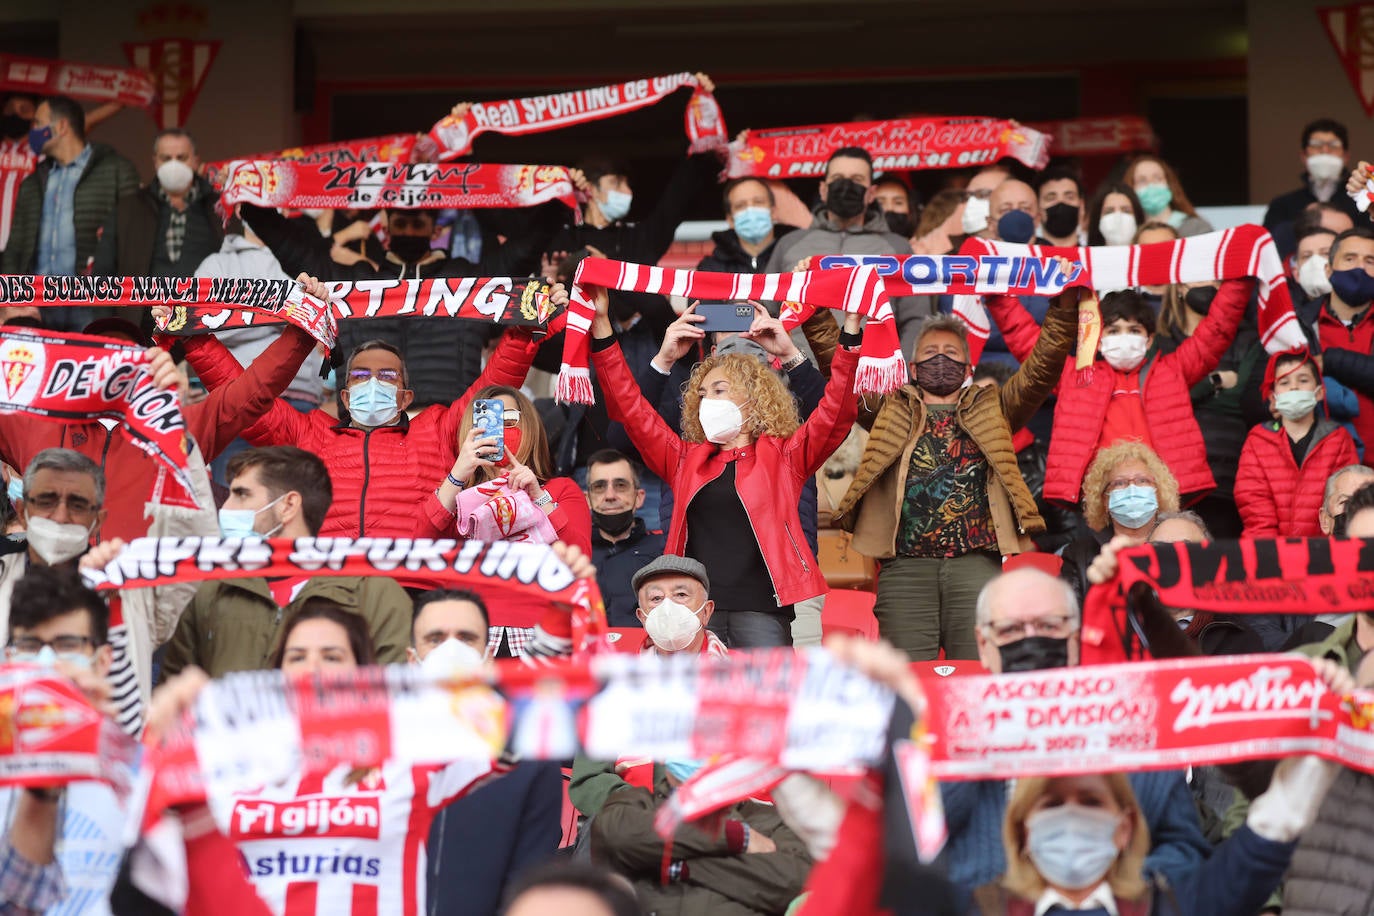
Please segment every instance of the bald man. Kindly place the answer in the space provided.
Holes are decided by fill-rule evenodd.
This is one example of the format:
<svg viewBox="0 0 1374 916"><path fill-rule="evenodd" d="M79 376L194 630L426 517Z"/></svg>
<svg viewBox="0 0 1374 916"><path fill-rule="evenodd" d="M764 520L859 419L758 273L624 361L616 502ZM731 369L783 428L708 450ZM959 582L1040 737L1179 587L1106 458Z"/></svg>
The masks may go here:
<svg viewBox="0 0 1374 916"><path fill-rule="evenodd" d="M1078 664L1080 615L1075 593L1066 582L1036 569L1024 567L997 576L986 584L977 599L977 640L982 664L993 674L1052 669ZM1003 875L1008 866L1000 839L1009 788L1003 779L941 783L949 837L945 855L951 880L966 893ZM1145 874L1162 872L1173 886L1201 863L1211 849L1203 836L1195 804L1182 773L1175 771L1129 774L1142 818L1148 828L1152 848L1145 862Z"/></svg>
<svg viewBox="0 0 1374 916"><path fill-rule="evenodd" d="M989 200L989 218L987 227L978 234L982 237L1010 242L1029 243L1034 240L1035 226L1040 218L1038 198L1033 188L1025 182L1015 179L1007 179L993 188ZM1015 211L1020 211L1025 216L1012 216L1005 222L1002 221Z"/></svg>

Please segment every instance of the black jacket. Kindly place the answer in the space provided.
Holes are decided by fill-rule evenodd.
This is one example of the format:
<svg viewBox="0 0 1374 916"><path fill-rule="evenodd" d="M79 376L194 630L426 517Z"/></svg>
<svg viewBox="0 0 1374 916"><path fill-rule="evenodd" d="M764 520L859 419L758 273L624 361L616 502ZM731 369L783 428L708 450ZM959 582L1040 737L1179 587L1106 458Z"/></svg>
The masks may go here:
<svg viewBox="0 0 1374 916"><path fill-rule="evenodd" d="M406 265L390 257L376 269L364 261L348 267L334 262L330 256L331 243L310 223L285 219L277 211L243 204L242 217L273 253L290 277L303 272L324 280L349 280L491 276L527 277L537 266L537 260L552 229L552 209L542 210L543 226L514 241L488 252L477 265L463 258L449 258L436 251L420 264ZM397 346L404 355L411 389L415 392L414 408L453 403L480 376L482 351L490 332L490 323L439 318L394 318L347 319L340 322L336 352L343 361L363 341L380 338ZM545 207L565 207L560 202Z"/></svg>
<svg viewBox="0 0 1374 916"><path fill-rule="evenodd" d="M157 276L190 277L206 257L219 251L224 237L224 220L214 211L218 195L206 180L198 176L194 180L197 189L194 199L188 203L186 232L180 257L175 263L168 259L165 234L172 206L160 195L156 182L122 197L102 228L92 273L99 276Z"/></svg>
<svg viewBox="0 0 1374 916"><path fill-rule="evenodd" d="M1311 190L1309 177L1304 173L1300 179L1301 187L1271 199L1262 221L1263 226L1271 232L1280 255L1285 260L1296 251L1296 240L1293 223L1306 207L1319 201ZM1342 178L1336 192L1328 203L1348 214L1357 225L1361 224L1364 217L1357 209L1353 200L1344 191Z"/></svg>
<svg viewBox="0 0 1374 916"><path fill-rule="evenodd" d="M744 250L736 233L732 228L714 232L712 238L716 248L696 265L698 270L734 273L759 273L764 272L774 248L785 235L795 230L793 226L782 224L773 224L774 240L757 256L750 255Z"/></svg>
<svg viewBox="0 0 1374 916"><path fill-rule="evenodd" d="M643 567L663 554L667 537L663 531L649 531L642 519L636 517L628 537L616 543L608 542L594 526L592 532L592 559L597 571L597 578L605 606L609 625L613 627L636 627L641 625L636 615L637 597L631 586L632 577Z"/></svg>

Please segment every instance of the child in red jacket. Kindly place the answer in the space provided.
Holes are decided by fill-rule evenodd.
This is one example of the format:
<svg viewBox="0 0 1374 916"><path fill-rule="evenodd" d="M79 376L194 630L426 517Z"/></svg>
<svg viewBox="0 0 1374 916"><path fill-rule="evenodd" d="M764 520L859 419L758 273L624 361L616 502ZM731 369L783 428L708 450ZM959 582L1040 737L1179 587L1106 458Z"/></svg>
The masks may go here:
<svg viewBox="0 0 1374 916"><path fill-rule="evenodd" d="M1319 518L1327 479L1336 471L1359 461L1352 438L1343 427L1316 411L1324 396L1320 370L1307 348L1297 348L1271 356L1261 390L1279 419L1262 423L1249 432L1239 460L1234 493L1246 537L1321 537Z"/></svg>

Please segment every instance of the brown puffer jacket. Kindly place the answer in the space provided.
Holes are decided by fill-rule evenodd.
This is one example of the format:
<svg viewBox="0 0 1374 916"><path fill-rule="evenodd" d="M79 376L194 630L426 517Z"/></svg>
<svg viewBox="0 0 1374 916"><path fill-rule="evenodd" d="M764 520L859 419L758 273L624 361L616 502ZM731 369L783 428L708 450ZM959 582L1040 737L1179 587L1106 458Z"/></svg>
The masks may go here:
<svg viewBox="0 0 1374 916"><path fill-rule="evenodd" d="M988 503L1001 554L1008 555L1034 549L1028 535L1044 531L1045 526L1029 489L1021 476L1012 440L1013 431L1022 427L1050 394L1073 347L1077 323L1076 298L1061 295L1051 305L1035 348L1016 373L1002 387L971 386L963 391L956 407L956 420L989 460ZM871 434L858 471L835 516L840 526L854 533L853 546L864 555L879 558L893 558L911 454L924 429L925 407L917 388L910 384L883 399L875 415L861 413L860 422L871 426Z"/></svg>

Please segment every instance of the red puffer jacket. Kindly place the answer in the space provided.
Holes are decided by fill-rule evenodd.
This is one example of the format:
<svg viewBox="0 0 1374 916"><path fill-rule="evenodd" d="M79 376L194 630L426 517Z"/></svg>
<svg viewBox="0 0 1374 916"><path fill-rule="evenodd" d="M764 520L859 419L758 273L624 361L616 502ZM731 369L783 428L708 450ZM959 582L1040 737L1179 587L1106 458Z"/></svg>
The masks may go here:
<svg viewBox="0 0 1374 916"><path fill-rule="evenodd" d="M452 466L457 454L457 431L473 393L488 385L521 386L538 347L527 331L508 330L488 364L471 389L450 406L432 405L409 420L403 415L397 425L366 430L344 426L320 409L304 415L280 399L242 436L257 446L292 445L317 453L327 467L333 487L333 501L321 529L320 536L364 537L410 537L426 525L422 504ZM243 371L228 350L220 345L200 350L191 361L203 381L212 389L228 382Z"/></svg>
<svg viewBox="0 0 1374 916"><path fill-rule="evenodd" d="M39 451L53 447L74 449L100 464L106 475L105 507L108 515L99 532L101 539L119 538L127 540L146 535L151 521L144 512L156 485L160 466L126 436L95 421L73 422L49 422L18 414L0 415L0 458L21 472ZM292 329L283 334L245 371L229 356L237 370L233 378L199 402L181 407L187 430L199 446L207 464L269 408L286 389L316 343L308 334ZM188 358L206 346L224 348L210 336L186 338Z"/></svg>
<svg viewBox="0 0 1374 916"><path fill-rule="evenodd" d="M1215 482L1206 461L1206 450L1190 401L1189 389L1213 371L1234 338L1249 299L1252 283L1248 280L1223 281L1209 311L1197 329L1173 353L1149 355L1139 372L1151 446L1178 480L1181 504L1191 504L1215 487ZM1116 371L1101 357L1094 361L1090 383L1080 385L1074 357L1068 358L1059 384L1043 492L1044 498L1075 507L1080 500L1082 480L1098 450L1105 414L1116 384ZM1039 327L1015 297L987 297L988 306L1014 356L1024 361L1038 337Z"/></svg>
<svg viewBox="0 0 1374 916"><path fill-rule="evenodd" d="M1294 462L1289 438L1279 421L1266 422L1253 428L1246 439L1239 461L1234 495L1244 526L1244 537L1323 537L1318 520L1327 480L1336 470L1359 462L1353 441L1343 426L1321 417L1301 466Z"/></svg>
<svg viewBox="0 0 1374 916"><path fill-rule="evenodd" d="M665 553L682 555L687 541L686 511L698 491L722 473L727 461L734 461L738 495L753 526L780 607L826 593L827 583L801 531L798 507L802 488L846 437L857 417L857 398L853 391L858 352L841 348L836 351L824 397L806 422L787 439L765 435L749 447L726 451L710 443L689 443L667 425L642 396L617 344L591 354L611 419L622 423L648 468L672 486L675 497Z"/></svg>

